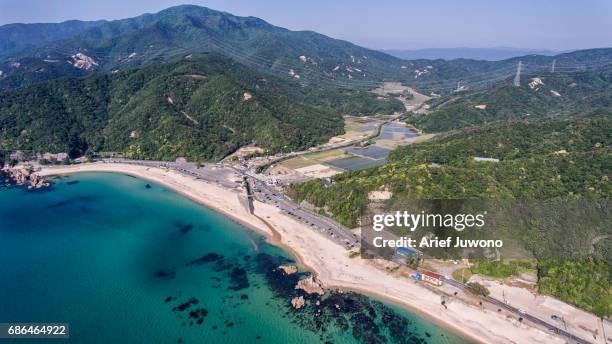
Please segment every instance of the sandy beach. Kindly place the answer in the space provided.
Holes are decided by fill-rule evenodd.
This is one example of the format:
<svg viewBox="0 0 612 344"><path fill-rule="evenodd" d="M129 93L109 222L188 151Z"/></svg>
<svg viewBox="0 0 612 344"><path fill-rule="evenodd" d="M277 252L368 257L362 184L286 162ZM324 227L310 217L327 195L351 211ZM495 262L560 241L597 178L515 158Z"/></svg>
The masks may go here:
<svg viewBox="0 0 612 344"><path fill-rule="evenodd" d="M111 163L87 163L72 166L44 167L37 174L43 176L67 174L79 172L114 172L127 174L146 179L172 189L245 225L269 237L270 241L287 249L295 255L304 267L314 272L325 287L356 291L365 294L381 298L403 306L425 318L457 332L472 341L486 343L565 343L566 341L545 331L520 323L514 319L509 319L504 315L456 300L448 300L446 310L441 304L441 296L414 281L390 273L376 266L375 262L358 258L350 258L347 250L305 225L284 214L274 206L255 201L255 216L249 213L244 205L245 195L238 185L234 188L228 188L215 183L200 180L166 169L127 164Z"/></svg>

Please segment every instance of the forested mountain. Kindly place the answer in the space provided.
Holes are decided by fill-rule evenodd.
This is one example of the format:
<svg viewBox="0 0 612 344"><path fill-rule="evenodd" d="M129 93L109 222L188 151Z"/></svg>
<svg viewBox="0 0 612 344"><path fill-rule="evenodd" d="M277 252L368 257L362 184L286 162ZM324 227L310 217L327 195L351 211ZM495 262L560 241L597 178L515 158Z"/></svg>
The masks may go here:
<svg viewBox="0 0 612 344"><path fill-rule="evenodd" d="M13 88L63 76L79 76L99 71L123 70L145 64L162 62L195 53L217 52L259 71L309 84L349 88L373 89L382 81L401 81L424 92L447 93L453 90L457 82L473 89L488 83L505 79L512 76L519 60L523 61L525 71L548 70L555 59L559 68L587 66L612 60L612 49L595 49L551 56L532 55L500 61L482 61L459 59L450 61L418 59L408 61L377 51L360 47L345 41L335 39L310 31L293 31L275 26L255 17L240 17L198 6L184 5L169 8L160 12L121 20L88 22L72 21L55 24L13 24L0 26L0 89Z"/></svg>
<svg viewBox="0 0 612 344"><path fill-rule="evenodd" d="M219 159L241 146L252 143L273 151L286 151L308 148L343 132L343 121L338 108L343 108L368 115L373 111L394 112L401 103L377 98L373 95L319 88L315 89L304 87L294 82L261 75L229 59L216 55L207 55L113 73L101 73L81 78L63 78L5 92L0 97L0 149L30 149L40 152L71 152L74 156L89 151L111 151L122 152L132 158L169 159L184 156L194 160ZM363 99L359 104L351 102L354 96Z"/></svg>
<svg viewBox="0 0 612 344"><path fill-rule="evenodd" d="M508 82L488 89L472 92L459 92L429 101L432 108L426 115L420 114L409 114L406 119L418 127L429 132L437 132L471 126L477 126L491 122L503 120L511 120L532 117L555 116L589 112L596 109L612 107L612 65L599 69L585 72L528 74L523 76L519 88Z"/></svg>
<svg viewBox="0 0 612 344"><path fill-rule="evenodd" d="M217 52L233 58L246 65L296 79L320 82L337 78L345 80L354 79L379 79L384 76L389 77L400 70L401 60L386 54L357 46L345 41L333 39L311 31L292 31L272 25L260 19L252 17L240 17L198 6L184 5L170 8L160 12L123 20L88 22L69 22L57 24L13 24L0 27L0 35L6 42L0 46L0 56L5 62L0 67L4 72L6 81L0 80L0 88L14 87L31 80L52 78L61 73L72 75L101 69L109 71L152 62L165 60L181 55L202 52ZM39 73L38 77L29 74Z"/></svg>

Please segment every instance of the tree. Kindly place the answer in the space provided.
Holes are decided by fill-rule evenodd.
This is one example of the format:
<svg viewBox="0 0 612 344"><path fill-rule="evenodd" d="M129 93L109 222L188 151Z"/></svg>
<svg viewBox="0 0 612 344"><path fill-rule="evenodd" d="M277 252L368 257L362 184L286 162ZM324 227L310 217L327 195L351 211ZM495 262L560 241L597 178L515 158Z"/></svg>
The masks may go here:
<svg viewBox="0 0 612 344"><path fill-rule="evenodd" d="M489 296L490 292L487 288L479 283L475 282L469 282L467 284L469 291L477 295L486 296L484 297Z"/></svg>

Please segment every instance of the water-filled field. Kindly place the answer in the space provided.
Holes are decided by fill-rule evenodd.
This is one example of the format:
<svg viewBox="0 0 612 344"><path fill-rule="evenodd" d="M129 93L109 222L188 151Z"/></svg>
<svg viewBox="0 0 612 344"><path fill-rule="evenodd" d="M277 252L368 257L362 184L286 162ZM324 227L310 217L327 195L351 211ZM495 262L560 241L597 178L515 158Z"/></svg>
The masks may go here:
<svg viewBox="0 0 612 344"><path fill-rule="evenodd" d="M374 159L363 157L354 156L352 157L345 158L329 161L325 164L345 170L357 170L370 167L381 165L387 162L383 159Z"/></svg>
<svg viewBox="0 0 612 344"><path fill-rule="evenodd" d="M374 159L384 159L390 154L391 150L386 148L380 147L375 145L371 145L363 148L357 147L353 147L345 148L344 150L350 153L357 155L365 156Z"/></svg>

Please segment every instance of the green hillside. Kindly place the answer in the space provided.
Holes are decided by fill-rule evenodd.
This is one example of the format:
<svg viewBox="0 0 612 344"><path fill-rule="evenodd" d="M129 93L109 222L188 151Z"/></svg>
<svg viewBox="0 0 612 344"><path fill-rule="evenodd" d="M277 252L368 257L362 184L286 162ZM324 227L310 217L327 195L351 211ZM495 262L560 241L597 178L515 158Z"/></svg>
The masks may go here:
<svg viewBox="0 0 612 344"><path fill-rule="evenodd" d="M582 117L530 120L497 123L478 128L462 129L439 135L430 141L398 148L390 155L390 163L373 168L335 175L331 186L326 186L318 179L291 186L288 192L296 202L307 201L348 227L357 227L361 209L368 201L368 192L376 190L387 189L393 192L392 201L416 199L526 199L543 200L556 198L575 199L608 199L612 194L610 179L612 172L612 114L609 110ZM610 264L596 259L564 261L546 259L539 262L539 284L541 292L551 294L602 316L612 313L609 301L612 296ZM500 159L499 163L474 161L474 157L487 157ZM539 247L531 237L525 237L526 243ZM609 261L609 249L604 249L604 253Z"/></svg>
<svg viewBox="0 0 612 344"><path fill-rule="evenodd" d="M374 95L342 92L320 88L305 88L296 83L260 75L237 63L219 56L206 56L109 74L96 74L83 78L65 78L1 93L0 100L0 149L30 149L41 152L71 152L74 156L89 151L109 151L122 152L132 158L169 159L184 156L194 160L206 160L219 159L243 145L252 143L273 151L288 151L308 148L343 132L343 120L336 108L350 108L354 113L372 115L372 111L393 112L399 106L394 101L377 99ZM370 100L356 105L351 100L357 96Z"/></svg>
<svg viewBox="0 0 612 344"><path fill-rule="evenodd" d="M400 147L391 154L389 163L378 167L333 176L334 184L326 188L319 179L292 186L290 193L297 201L306 200L319 207L326 207L333 217L349 227L355 227L361 207L367 202L367 192L384 188L389 189L397 197L436 199L486 198L495 197L518 198L549 198L561 196L610 196L612 192L608 179L612 171L610 147L612 143L612 119L610 112L585 117L500 123L483 127L450 132L423 143ZM474 162L474 157L488 157L500 159L499 163Z"/></svg>
<svg viewBox="0 0 612 344"><path fill-rule="evenodd" d="M549 73L528 75L523 78L520 87L515 87L509 83L490 89L482 91L457 93L431 101L432 110L425 115L419 114L409 114L406 119L416 126L428 132L437 132L472 126L476 126L502 120L514 120L524 118L564 115L588 112L596 109L612 107L612 68L603 68L595 71L568 73Z"/></svg>

